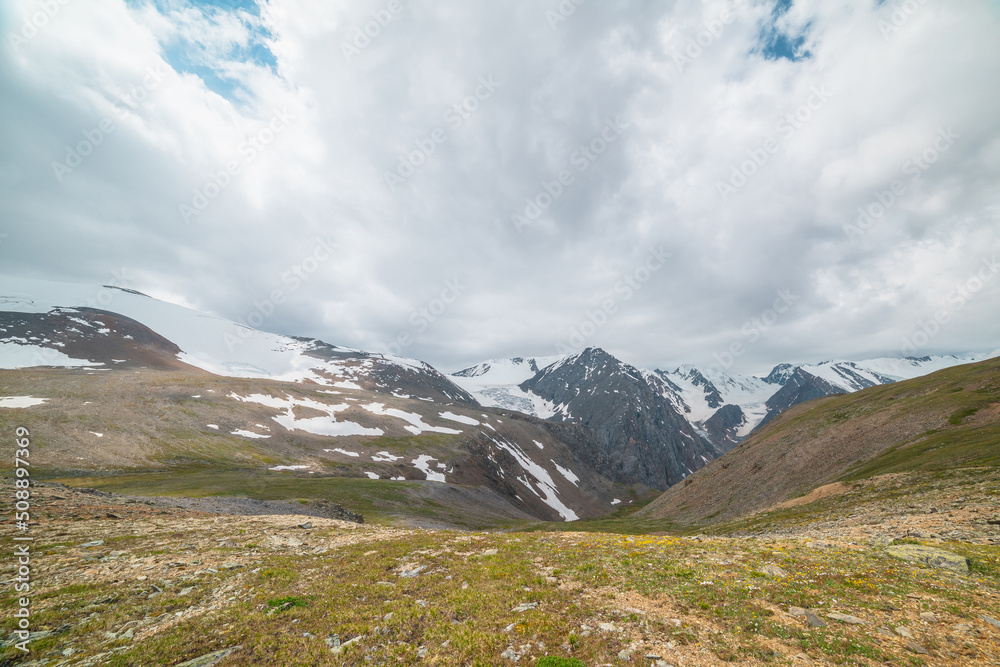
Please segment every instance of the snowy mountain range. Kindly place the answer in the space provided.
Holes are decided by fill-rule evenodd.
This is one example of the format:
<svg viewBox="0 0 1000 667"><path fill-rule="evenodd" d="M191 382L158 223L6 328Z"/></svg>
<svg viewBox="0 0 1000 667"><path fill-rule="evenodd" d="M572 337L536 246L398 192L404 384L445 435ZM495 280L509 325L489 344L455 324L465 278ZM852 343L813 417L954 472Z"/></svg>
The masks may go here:
<svg viewBox="0 0 1000 667"><path fill-rule="evenodd" d="M560 434L575 457L614 483L665 489L727 451L779 413L803 401L916 377L1000 354L840 361L811 364L780 364L764 377L732 375L713 367L682 366L671 370L637 368L595 347L564 357L519 357L485 362L446 376L424 362L336 346L318 340L270 334L114 286L92 286L0 277L0 368L57 367L87 368L89 372L132 369L197 371L223 377L300 383L336 390L369 392L404 401L442 406L485 407L529 415L545 422L585 427L573 437ZM497 486L528 464L513 456L495 482ZM517 497L515 487L503 487L508 496Z"/></svg>
<svg viewBox="0 0 1000 667"><path fill-rule="evenodd" d="M514 358L488 361L452 374L451 379L484 405L515 410L553 421L579 421L593 429L605 446L603 454L590 457L591 462L614 480L641 481L655 488L666 488L731 448L781 412L801 402L922 376L946 368L998 356L1000 351L985 355L878 358L861 361L828 361L817 364L779 364L766 377L730 375L714 367L704 368L688 365L671 370L648 370L635 368L598 349L589 348L573 356L554 358ZM650 443L664 455L656 457L639 450Z"/></svg>

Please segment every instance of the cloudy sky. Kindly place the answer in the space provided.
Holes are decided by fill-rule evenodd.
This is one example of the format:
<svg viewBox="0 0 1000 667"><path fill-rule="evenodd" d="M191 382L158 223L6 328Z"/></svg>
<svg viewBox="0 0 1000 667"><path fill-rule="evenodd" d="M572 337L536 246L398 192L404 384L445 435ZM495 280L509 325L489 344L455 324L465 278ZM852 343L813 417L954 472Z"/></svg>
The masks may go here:
<svg viewBox="0 0 1000 667"><path fill-rule="evenodd" d="M593 344L646 367L724 361L740 372L760 371L778 362L1000 348L1000 132L1000 2L993 0L826 1L476 0L8 0L0 11L0 274L120 285L278 333L315 336L333 343L421 358L449 371L493 356L544 355Z"/></svg>

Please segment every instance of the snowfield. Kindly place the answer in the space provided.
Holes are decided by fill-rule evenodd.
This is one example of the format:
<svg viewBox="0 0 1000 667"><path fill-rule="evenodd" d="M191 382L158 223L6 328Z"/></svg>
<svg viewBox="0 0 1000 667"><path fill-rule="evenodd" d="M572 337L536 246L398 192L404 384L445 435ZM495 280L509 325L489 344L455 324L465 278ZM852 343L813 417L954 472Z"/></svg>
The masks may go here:
<svg viewBox="0 0 1000 667"><path fill-rule="evenodd" d="M0 408L5 408L22 409L44 404L49 399L43 398L36 398L29 396L24 396L20 397L0 397Z"/></svg>

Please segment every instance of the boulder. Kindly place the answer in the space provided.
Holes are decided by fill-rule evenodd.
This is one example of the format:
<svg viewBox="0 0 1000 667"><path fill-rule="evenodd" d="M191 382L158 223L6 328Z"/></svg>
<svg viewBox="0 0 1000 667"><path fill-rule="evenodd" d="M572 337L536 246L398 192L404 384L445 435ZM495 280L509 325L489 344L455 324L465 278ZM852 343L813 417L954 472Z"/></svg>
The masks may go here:
<svg viewBox="0 0 1000 667"><path fill-rule="evenodd" d="M941 568L959 572L969 572L968 560L964 557L954 553L932 547L917 545L892 545L885 552L892 557L929 566Z"/></svg>

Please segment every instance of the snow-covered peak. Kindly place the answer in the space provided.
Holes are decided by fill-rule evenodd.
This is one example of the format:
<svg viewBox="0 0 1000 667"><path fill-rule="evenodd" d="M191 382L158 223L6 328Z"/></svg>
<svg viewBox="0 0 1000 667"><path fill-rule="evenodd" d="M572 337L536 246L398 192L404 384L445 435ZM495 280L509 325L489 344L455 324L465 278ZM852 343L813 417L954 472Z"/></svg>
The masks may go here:
<svg viewBox="0 0 1000 667"><path fill-rule="evenodd" d="M479 386L489 386L519 384L531 378L542 369L562 359L559 355L550 357L518 357L507 359L496 359L481 363L469 368L453 373L452 378L467 378L470 385Z"/></svg>
<svg viewBox="0 0 1000 667"><path fill-rule="evenodd" d="M0 313L43 314L58 310L91 309L114 313L135 321L179 347L178 360L217 375L232 377L263 378L294 382L310 381L325 385L359 389L358 379L372 379L372 389L406 383L435 390L447 399L468 400L459 389L424 362L387 355L373 355L311 339L297 338L259 331L238 323L153 298L132 290L109 286L85 285L0 276ZM28 341L1 340L0 352L12 358L48 360L55 356L52 350L35 349L32 354L25 354ZM23 363L15 367L40 364ZM55 365L47 361L40 365Z"/></svg>

